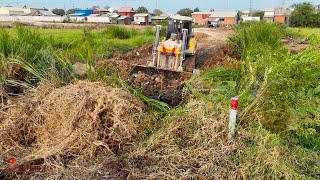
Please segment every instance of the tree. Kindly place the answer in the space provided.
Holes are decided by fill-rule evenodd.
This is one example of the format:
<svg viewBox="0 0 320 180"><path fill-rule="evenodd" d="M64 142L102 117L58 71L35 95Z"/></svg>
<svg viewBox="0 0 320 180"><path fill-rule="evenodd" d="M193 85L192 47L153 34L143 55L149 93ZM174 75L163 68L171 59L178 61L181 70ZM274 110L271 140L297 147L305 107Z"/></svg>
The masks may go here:
<svg viewBox="0 0 320 180"><path fill-rule="evenodd" d="M193 12L200 12L200 9L197 7L196 7Z"/></svg>
<svg viewBox="0 0 320 180"><path fill-rule="evenodd" d="M153 14L156 16L160 16L163 12L159 9L154 9Z"/></svg>
<svg viewBox="0 0 320 180"><path fill-rule="evenodd" d="M238 11L236 18L237 23L241 21L241 17L243 13L241 12L243 11Z"/></svg>
<svg viewBox="0 0 320 180"><path fill-rule="evenodd" d="M263 19L264 15L264 11L256 11L252 13L252 16L256 17L260 17L260 19Z"/></svg>
<svg viewBox="0 0 320 180"><path fill-rule="evenodd" d="M65 11L62 9L58 9L56 8L52 10L52 14L53 12L54 14L62 16L65 15Z"/></svg>
<svg viewBox="0 0 320 180"><path fill-rule="evenodd" d="M314 8L312 4L308 2L303 2L305 3L297 4L295 9L292 13L290 19L290 26L297 27L314 27L318 26L319 27L317 22L319 21L319 17L316 13Z"/></svg>
<svg viewBox="0 0 320 180"><path fill-rule="evenodd" d="M211 12L214 12L215 10L213 8L209 11Z"/></svg>
<svg viewBox="0 0 320 180"><path fill-rule="evenodd" d="M67 12L67 14L74 14L75 13L75 9L69 9Z"/></svg>
<svg viewBox="0 0 320 180"><path fill-rule="evenodd" d="M135 11L138 13L148 13L148 11L146 7L142 6L140 7Z"/></svg>
<svg viewBox="0 0 320 180"><path fill-rule="evenodd" d="M185 8L180 10L176 13L182 16L190 16L191 18L193 11L189 8Z"/></svg>

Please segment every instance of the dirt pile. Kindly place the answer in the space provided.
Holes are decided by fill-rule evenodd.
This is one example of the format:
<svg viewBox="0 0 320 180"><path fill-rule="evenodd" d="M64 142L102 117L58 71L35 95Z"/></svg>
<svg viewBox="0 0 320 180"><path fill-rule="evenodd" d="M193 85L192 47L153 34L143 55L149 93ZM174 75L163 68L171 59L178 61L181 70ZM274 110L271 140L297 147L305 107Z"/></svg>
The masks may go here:
<svg viewBox="0 0 320 180"><path fill-rule="evenodd" d="M139 119L144 106L131 95L121 89L106 87L99 83L79 82L74 84L63 87L64 88L55 89L50 86L40 87L32 97L24 97L0 109L0 150L4 159L14 157L18 164L31 164L44 165L49 172L55 173L56 178L65 173L66 169L71 169L76 166L79 171L72 171L71 173L81 173L86 174L86 170L81 169L82 166L87 167L86 162L92 160L90 172L97 168L96 165L119 153L125 148L127 148L126 144L132 141L137 134L135 120ZM7 168L2 166L0 169L0 176L10 178L15 178L12 173L7 173ZM70 177L74 176L81 177L79 175L71 174Z"/></svg>
<svg viewBox="0 0 320 180"><path fill-rule="evenodd" d="M224 66L228 66L235 67L236 65L236 61L241 59L240 58L240 57L233 52L229 46L230 45L225 44L222 44L218 45L209 52L201 53L200 52L199 60L197 66L199 66L202 68L207 68ZM202 58L207 58L207 60L202 60Z"/></svg>
<svg viewBox="0 0 320 180"><path fill-rule="evenodd" d="M304 50L310 46L310 42L306 41L302 41L301 39L297 38L289 38L285 39L282 39L281 42L283 44L290 50L292 54L297 54Z"/></svg>

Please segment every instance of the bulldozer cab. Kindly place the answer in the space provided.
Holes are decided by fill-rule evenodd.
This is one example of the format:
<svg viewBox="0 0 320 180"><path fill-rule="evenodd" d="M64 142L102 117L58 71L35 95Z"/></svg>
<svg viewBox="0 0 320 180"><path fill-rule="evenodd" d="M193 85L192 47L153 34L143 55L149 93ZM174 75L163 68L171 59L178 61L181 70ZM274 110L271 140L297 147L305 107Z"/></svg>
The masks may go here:
<svg viewBox="0 0 320 180"><path fill-rule="evenodd" d="M166 40L174 38L173 36L177 36L177 39L182 40L183 36L183 32L182 31L183 29L187 29L188 31L188 36L187 41L188 43L190 39L193 31L192 29L193 19L189 17L179 16L175 16L170 20L168 22L166 36Z"/></svg>

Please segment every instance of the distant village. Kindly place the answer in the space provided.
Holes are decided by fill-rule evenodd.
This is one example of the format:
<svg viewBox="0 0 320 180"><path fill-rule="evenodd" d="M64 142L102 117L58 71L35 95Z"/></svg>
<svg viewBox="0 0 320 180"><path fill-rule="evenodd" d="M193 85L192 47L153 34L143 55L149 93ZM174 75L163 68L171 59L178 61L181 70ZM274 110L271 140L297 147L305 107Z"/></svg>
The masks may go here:
<svg viewBox="0 0 320 180"><path fill-rule="evenodd" d="M128 25L132 24L141 25L145 25L156 24L162 21L169 20L171 16L167 14L163 13L156 15L149 13L140 13L131 7L123 7L118 9L114 9L110 7L104 8L97 7L89 9L74 9L72 13L59 15L51 10L45 7L33 5L26 5L22 7L0 6L0 21L32 21L55 22L77 22L100 23L121 24ZM196 12L190 13L193 19L195 24L210 27L234 25L240 22L257 21L265 20L271 23L275 22L278 23L285 24L289 23L289 19L291 12L295 9L289 8L269 8L262 11L260 16L256 16L250 11L216 11L212 10L209 12ZM314 7L319 11L320 5Z"/></svg>

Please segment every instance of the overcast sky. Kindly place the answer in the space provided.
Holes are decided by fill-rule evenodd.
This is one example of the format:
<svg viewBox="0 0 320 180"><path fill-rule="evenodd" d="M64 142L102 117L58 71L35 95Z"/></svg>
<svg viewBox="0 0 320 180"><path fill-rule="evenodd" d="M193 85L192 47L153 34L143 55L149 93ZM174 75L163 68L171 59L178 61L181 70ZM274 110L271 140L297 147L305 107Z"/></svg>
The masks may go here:
<svg viewBox="0 0 320 180"><path fill-rule="evenodd" d="M197 7L202 11L208 11L213 8L217 11L228 10L248 10L250 7L250 0L0 0L0 6L4 6L8 5L13 6L22 6L26 4L34 4L44 6L51 9L54 8L64 8L69 9L74 7L77 8L90 8L95 5L100 5L98 6L103 7L107 5L112 7L117 8L124 6L130 6L134 8L141 6L145 6L151 11L157 7L163 11L169 13L174 13L178 10L182 8L187 7L193 9ZM280 5L280 0L253 0L253 9L263 9L272 7L273 1L276 8ZM294 3L304 2L305 0L286 0L286 7ZM320 0L307 0L314 4L320 4Z"/></svg>

